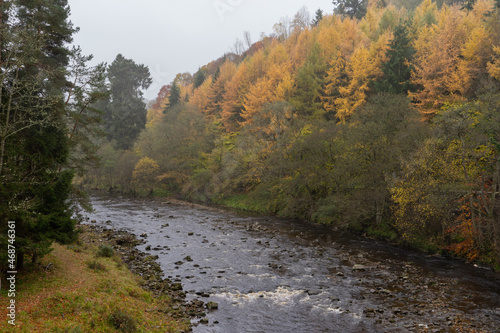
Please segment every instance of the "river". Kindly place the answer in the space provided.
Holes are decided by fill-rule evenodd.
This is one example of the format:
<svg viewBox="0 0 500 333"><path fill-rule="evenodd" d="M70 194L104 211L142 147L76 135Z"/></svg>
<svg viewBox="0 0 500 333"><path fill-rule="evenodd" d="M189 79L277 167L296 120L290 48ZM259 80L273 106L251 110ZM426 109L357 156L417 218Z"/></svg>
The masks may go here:
<svg viewBox="0 0 500 333"><path fill-rule="evenodd" d="M166 277L175 282L181 282L189 300L197 299L218 302L218 310L208 312L209 323L203 325L195 323L194 332L266 332L343 332L500 332L500 276L489 270L454 260L407 251L379 242L351 235L327 227L294 220L260 216L253 216L185 203L117 197L93 197L94 212L86 214L88 222L112 228L126 230L145 240L140 250L156 255Z"/></svg>

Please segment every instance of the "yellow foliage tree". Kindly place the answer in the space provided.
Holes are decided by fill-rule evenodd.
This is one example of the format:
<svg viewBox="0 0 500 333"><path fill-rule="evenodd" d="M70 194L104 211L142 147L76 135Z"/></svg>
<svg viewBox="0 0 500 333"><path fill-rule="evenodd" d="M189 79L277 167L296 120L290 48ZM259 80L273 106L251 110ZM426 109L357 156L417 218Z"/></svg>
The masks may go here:
<svg viewBox="0 0 500 333"><path fill-rule="evenodd" d="M353 114L355 110L365 103L370 82L376 79L382 75L381 67L385 59L385 55L392 35L390 32L386 32L380 36L376 42L370 43L367 37L358 39L358 45L353 44L352 52L346 48L346 53L339 52L340 56L337 56L331 63L332 66L327 73L324 101L324 109L330 112L334 112L339 120L343 122Z"/></svg>
<svg viewBox="0 0 500 333"><path fill-rule="evenodd" d="M226 83L225 90L221 104L222 109L221 112L221 121L225 129L230 132L235 131L239 128L239 124L242 119L241 114L243 110L244 96L244 91L246 87L245 79L246 63L241 63L236 72L230 80Z"/></svg>
<svg viewBox="0 0 500 333"><path fill-rule="evenodd" d="M498 46L494 48L495 54L495 59L491 62L488 65L488 69L490 76L494 78L499 81L500 81L500 46Z"/></svg>
<svg viewBox="0 0 500 333"><path fill-rule="evenodd" d="M202 109L204 113L215 119L220 119L221 117L222 105L225 93L226 93L226 87L228 83L232 78L235 74L237 67L234 63L230 61L226 61L220 68L218 77L211 80L211 85L207 93L208 101L205 109Z"/></svg>
<svg viewBox="0 0 500 333"><path fill-rule="evenodd" d="M291 73L289 63L273 64L267 75L261 78L255 85L251 86L249 93L247 94L242 115L244 119L244 123L250 123L255 115L261 112L263 106L268 103L284 100L287 95L293 88L293 78L291 77Z"/></svg>
<svg viewBox="0 0 500 333"><path fill-rule="evenodd" d="M159 175L159 167L156 161L148 157L144 157L138 161L135 167L132 175L133 177L133 181L141 186L150 187L152 192Z"/></svg>
<svg viewBox="0 0 500 333"><path fill-rule="evenodd" d="M197 89L195 89L192 96L190 100L191 103L196 106L205 113L208 114L208 112L210 101L209 94L212 82L212 77L208 77Z"/></svg>
<svg viewBox="0 0 500 333"><path fill-rule="evenodd" d="M413 82L417 86L421 86L420 90L410 95L416 102L425 118L431 118L439 108L446 104L451 104L462 101L474 96L481 77L487 76L487 62L491 57L492 53L491 42L491 35L485 22L486 17L493 7L491 0L479 0L472 11L467 12L456 6L444 6L435 16L436 23L429 25L421 25L415 43L416 54L414 64ZM428 18L430 9L428 9L426 13ZM425 20L416 16L416 20ZM427 0L422 5L429 4Z"/></svg>
<svg viewBox="0 0 500 333"><path fill-rule="evenodd" d="M321 47L323 54L321 56L329 62L335 62L338 57L341 56L349 58L357 44L362 40L362 32L357 21L347 18L342 19L337 16L327 16L320 22L317 40Z"/></svg>

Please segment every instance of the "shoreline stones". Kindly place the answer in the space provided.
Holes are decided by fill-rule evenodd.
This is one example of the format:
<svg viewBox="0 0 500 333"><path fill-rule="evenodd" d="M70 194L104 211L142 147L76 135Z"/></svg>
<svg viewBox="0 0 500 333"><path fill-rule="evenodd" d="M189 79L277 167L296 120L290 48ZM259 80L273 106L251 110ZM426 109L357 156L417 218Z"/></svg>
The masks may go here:
<svg viewBox="0 0 500 333"><path fill-rule="evenodd" d="M123 263L127 266L130 271L142 277L144 281L141 286L145 290L152 292L155 296L168 295L171 299L173 303L172 309L167 309L163 312L169 313L175 318L186 318L184 319L202 318L206 316L206 309L212 310L217 308L213 304L205 306L204 302L200 300L186 301L186 293L183 291L181 283L171 281L163 278L163 272L160 266L156 261L159 256L152 256L137 249L136 246L144 243L144 240L138 240L134 235L122 230L109 229L94 225L84 225L80 224L79 228L84 229L88 234L83 241L89 243L100 243L105 242L112 246L122 259Z"/></svg>

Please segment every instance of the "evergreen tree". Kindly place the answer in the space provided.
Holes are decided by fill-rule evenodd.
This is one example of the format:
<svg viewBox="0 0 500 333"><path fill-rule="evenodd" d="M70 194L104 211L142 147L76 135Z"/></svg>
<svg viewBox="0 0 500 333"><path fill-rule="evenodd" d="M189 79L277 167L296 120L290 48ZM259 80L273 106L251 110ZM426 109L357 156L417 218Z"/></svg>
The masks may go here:
<svg viewBox="0 0 500 333"><path fill-rule="evenodd" d="M364 17L367 11L368 0L333 0L333 4L335 5L335 13L348 16L351 18L355 18L360 19Z"/></svg>
<svg viewBox="0 0 500 333"><path fill-rule="evenodd" d="M140 89L147 89L152 82L149 70L145 65L138 65L132 59L127 59L119 53L108 69L108 76L110 84L110 101L106 111L106 128L109 140L115 140L117 149L127 149L131 148L140 132L145 128L147 111L146 106L143 100L143 93Z"/></svg>
<svg viewBox="0 0 500 333"><path fill-rule="evenodd" d="M394 94L406 94L410 91L414 91L414 87L411 82L411 75L412 69L411 62L414 56L415 52L407 33L407 25L403 23L395 27L394 36L386 53L388 60L384 64L382 68L384 74L381 80L375 83L376 90L380 92L386 92Z"/></svg>
<svg viewBox="0 0 500 333"><path fill-rule="evenodd" d="M218 66L213 76L213 78L212 83L218 82L216 81L219 79L221 70L220 71L220 66Z"/></svg>
<svg viewBox="0 0 500 333"><path fill-rule="evenodd" d="M170 94L168 98L169 103L167 107L165 108L164 113L168 112L167 111L175 106L180 103L181 99L180 93L180 89L175 80L174 80L171 86Z"/></svg>
<svg viewBox="0 0 500 333"><path fill-rule="evenodd" d="M194 80L194 89L195 89L201 86L205 80L206 78L205 71L201 68L195 73Z"/></svg>
<svg viewBox="0 0 500 333"><path fill-rule="evenodd" d="M323 11L320 9L318 9L315 13L315 17L312 22L312 26L318 26L321 21L323 18Z"/></svg>
<svg viewBox="0 0 500 333"><path fill-rule="evenodd" d="M11 20L6 20L3 12L1 25L2 41L1 48L2 58L1 93L2 138L0 174L0 220L16 220L16 246L18 250L17 267L22 268L25 254L30 254L34 263L41 256L49 252L51 241L67 242L73 240L76 235L68 201L73 175L71 169L65 168L69 151L64 94L67 85L66 70L71 52L66 45L72 41L72 34L76 31L68 19L69 7L66 0L42 0L38 1L21 0L10 3Z"/></svg>

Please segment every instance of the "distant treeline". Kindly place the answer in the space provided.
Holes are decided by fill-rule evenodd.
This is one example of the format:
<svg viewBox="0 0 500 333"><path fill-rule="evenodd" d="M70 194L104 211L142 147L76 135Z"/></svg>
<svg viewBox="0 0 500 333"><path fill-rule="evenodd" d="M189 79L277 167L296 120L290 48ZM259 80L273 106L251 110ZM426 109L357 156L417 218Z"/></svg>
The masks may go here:
<svg viewBox="0 0 500 333"><path fill-rule="evenodd" d="M163 87L147 114L147 124L130 149L119 149L120 136L102 145L100 153L103 159L100 168L91 170L80 182L88 186L133 191L161 191L178 194L196 201L217 203L350 228L421 248L450 253L495 264L500 264L500 49L500 15L496 1L481 0L464 4L438 6L430 0L425 0L412 12L392 5L390 1L369 1L362 19L339 14L325 15L318 11L312 25L303 11L275 25L274 34L263 38L240 54L229 54L203 67L195 74L180 74L170 85Z"/></svg>

